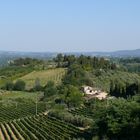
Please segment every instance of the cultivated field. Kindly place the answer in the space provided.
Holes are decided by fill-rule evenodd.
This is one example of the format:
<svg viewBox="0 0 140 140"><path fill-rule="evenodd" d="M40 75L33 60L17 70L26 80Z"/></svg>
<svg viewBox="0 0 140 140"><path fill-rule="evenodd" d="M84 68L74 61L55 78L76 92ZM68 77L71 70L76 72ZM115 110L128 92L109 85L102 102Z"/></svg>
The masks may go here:
<svg viewBox="0 0 140 140"><path fill-rule="evenodd" d="M35 115L38 113L41 113L45 111L46 109L46 104L38 101L38 100L42 95L42 93L34 93L18 91L5 91L1 90L0 93L0 122L10 121L16 119L17 119L28 116Z"/></svg>
<svg viewBox="0 0 140 140"><path fill-rule="evenodd" d="M55 118L43 115L37 115L39 116L27 117L20 119L16 120L6 123L1 123L0 126L0 139L3 140L64 140L77 139L77 135L78 137L82 137L82 131L81 131L76 127L72 125L65 122L59 120ZM81 138L80 138L78 139L83 139Z"/></svg>
<svg viewBox="0 0 140 140"><path fill-rule="evenodd" d="M69 123L60 120L56 118L51 117L44 113L45 112L47 111L47 107L45 102L33 102L36 101L36 97L38 97L41 95L38 93L21 92L17 91L5 91L1 90L0 93L0 140L68 140L75 139L73 140L80 139L84 139L84 132L77 127ZM20 101L21 98L21 103Z"/></svg>
<svg viewBox="0 0 140 140"><path fill-rule="evenodd" d="M56 85L57 83L57 85L61 83L62 78L65 74L66 73L66 69L61 68L58 68L54 69L46 70L38 71L34 71L20 78L21 79L25 81L26 83L26 88L29 89L33 87L34 87L36 79L39 79L39 81L42 86L46 85L49 80L50 82L50 80L55 82Z"/></svg>
<svg viewBox="0 0 140 140"><path fill-rule="evenodd" d="M31 116L44 112L46 109L46 104L44 103L40 103L42 102L37 103L37 109L36 107L36 103L22 103L10 101L11 102L5 103L0 103L0 123L2 122L6 122L11 121L17 119L23 118L24 117Z"/></svg>

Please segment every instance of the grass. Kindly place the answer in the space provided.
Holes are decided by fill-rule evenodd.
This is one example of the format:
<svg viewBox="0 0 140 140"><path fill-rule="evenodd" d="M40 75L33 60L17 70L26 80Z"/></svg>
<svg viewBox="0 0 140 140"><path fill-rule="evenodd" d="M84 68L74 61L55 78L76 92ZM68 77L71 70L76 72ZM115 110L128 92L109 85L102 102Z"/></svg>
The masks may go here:
<svg viewBox="0 0 140 140"><path fill-rule="evenodd" d="M20 78L18 78L26 82L26 88L28 89L33 88L35 84L35 80L38 79L39 79L40 83L42 86L46 85L49 80L50 82L50 80L55 82L56 85L57 83L57 85L61 83L62 77L65 75L66 69L62 68L58 68L54 69L44 70L38 71L34 71Z"/></svg>

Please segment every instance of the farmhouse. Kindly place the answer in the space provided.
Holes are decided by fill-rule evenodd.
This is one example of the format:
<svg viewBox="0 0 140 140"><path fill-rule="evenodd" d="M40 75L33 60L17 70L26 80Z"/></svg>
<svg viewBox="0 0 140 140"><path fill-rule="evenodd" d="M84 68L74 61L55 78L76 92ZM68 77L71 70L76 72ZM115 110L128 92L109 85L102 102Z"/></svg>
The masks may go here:
<svg viewBox="0 0 140 140"><path fill-rule="evenodd" d="M109 93L104 92L97 88L89 87L91 86L82 86L82 90L84 93L87 99L96 98L100 99L98 100L106 99L108 94Z"/></svg>
<svg viewBox="0 0 140 140"><path fill-rule="evenodd" d="M84 86L83 85L82 90L86 95L95 95L95 94L100 92L101 91L97 89L89 86Z"/></svg>

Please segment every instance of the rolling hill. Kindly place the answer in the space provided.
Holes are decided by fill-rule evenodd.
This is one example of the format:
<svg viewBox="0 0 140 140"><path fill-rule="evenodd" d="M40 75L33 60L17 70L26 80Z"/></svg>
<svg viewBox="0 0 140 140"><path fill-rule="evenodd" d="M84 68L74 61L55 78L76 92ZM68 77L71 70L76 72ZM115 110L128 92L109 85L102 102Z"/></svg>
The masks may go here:
<svg viewBox="0 0 140 140"><path fill-rule="evenodd" d="M31 58L44 59L42 60L50 59L54 58L59 52L53 52L55 53L47 52L20 52L4 51L0 51L0 66L2 66L7 65L9 61L22 57L23 58L29 57ZM72 54L78 56L82 54L88 56L96 56L103 57L101 56L108 57L140 57L140 49L135 49L137 50L123 50L111 52L64 52L62 53L68 55Z"/></svg>

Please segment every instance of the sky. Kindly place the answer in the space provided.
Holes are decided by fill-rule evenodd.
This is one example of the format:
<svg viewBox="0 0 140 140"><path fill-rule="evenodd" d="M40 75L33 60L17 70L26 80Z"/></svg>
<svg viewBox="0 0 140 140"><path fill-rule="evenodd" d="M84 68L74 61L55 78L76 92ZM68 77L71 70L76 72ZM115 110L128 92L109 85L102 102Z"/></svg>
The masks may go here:
<svg viewBox="0 0 140 140"><path fill-rule="evenodd" d="M16 51L49 52L77 52L81 51L85 52L98 51L108 51L123 50L136 49L140 48L140 0L0 0L0 50Z"/></svg>

